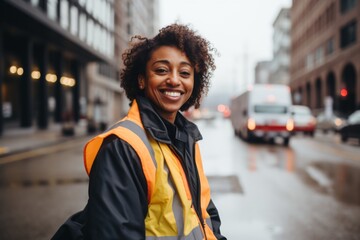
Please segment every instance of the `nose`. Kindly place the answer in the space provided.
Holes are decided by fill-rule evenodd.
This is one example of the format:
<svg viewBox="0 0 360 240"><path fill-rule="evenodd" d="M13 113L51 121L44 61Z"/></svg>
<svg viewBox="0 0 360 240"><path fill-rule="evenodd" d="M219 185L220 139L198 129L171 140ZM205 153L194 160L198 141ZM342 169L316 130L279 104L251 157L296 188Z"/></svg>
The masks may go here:
<svg viewBox="0 0 360 240"><path fill-rule="evenodd" d="M172 86L179 86L180 84L180 79L178 73L177 75L177 71L176 73L175 71L171 73L167 80L167 84L171 85Z"/></svg>

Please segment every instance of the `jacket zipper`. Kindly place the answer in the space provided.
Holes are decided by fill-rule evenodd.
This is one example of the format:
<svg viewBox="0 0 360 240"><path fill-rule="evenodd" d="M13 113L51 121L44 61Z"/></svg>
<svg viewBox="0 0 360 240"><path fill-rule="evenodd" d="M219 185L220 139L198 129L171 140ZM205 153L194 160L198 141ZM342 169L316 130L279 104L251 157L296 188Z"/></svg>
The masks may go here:
<svg viewBox="0 0 360 240"><path fill-rule="evenodd" d="M203 218L202 217L201 198L201 188L200 179L195 159L195 144L193 147L194 157L192 160L194 161L195 171L197 178L196 177L198 188L198 194L196 194L196 200L200 209L200 215L198 212L195 208L193 204L192 205L195 211L201 226L203 234L204 234L205 240L207 240L207 238L205 228L205 222ZM171 145L170 144L170 149L174 152L177 157L182 160L180 163L182 166L186 175L189 184L190 181L191 183L189 176L188 177L189 174L185 165L184 161L185 155L187 153L185 153L183 158L182 159L181 155L177 149ZM189 186L188 186L190 190L191 192L191 187ZM186 151L185 148L184 151Z"/></svg>

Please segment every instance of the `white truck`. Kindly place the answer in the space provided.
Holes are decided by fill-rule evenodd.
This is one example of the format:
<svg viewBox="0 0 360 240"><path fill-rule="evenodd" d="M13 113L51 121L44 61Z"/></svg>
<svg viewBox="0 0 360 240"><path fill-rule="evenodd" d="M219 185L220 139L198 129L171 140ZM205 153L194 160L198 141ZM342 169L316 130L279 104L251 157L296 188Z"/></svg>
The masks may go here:
<svg viewBox="0 0 360 240"><path fill-rule="evenodd" d="M292 100L291 99L291 93L289 87L285 85L275 84L255 84L246 91L240 95L232 99L230 108L231 110L231 121L235 133L248 142L258 139L274 142L276 138L282 138L284 146L288 146L294 125L291 113Z"/></svg>

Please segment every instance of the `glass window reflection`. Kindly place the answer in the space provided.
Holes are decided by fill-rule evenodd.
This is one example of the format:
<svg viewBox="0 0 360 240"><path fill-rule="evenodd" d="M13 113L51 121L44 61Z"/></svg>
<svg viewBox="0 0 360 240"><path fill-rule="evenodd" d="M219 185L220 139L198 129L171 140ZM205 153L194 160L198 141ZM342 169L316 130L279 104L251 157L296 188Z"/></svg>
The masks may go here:
<svg viewBox="0 0 360 240"><path fill-rule="evenodd" d="M61 0L60 5L60 23L63 28L68 29L69 25L69 4L67 0Z"/></svg>
<svg viewBox="0 0 360 240"><path fill-rule="evenodd" d="M85 7L86 1L87 0L79 0L79 4L83 7Z"/></svg>
<svg viewBox="0 0 360 240"><path fill-rule="evenodd" d="M31 4L34 6L38 6L39 4L39 0L31 0Z"/></svg>
<svg viewBox="0 0 360 240"><path fill-rule="evenodd" d="M87 24L87 31L86 33L87 39L86 39L88 44L91 45L92 45L93 39L93 32L94 24L92 20L90 19L88 19Z"/></svg>
<svg viewBox="0 0 360 240"><path fill-rule="evenodd" d="M77 35L78 31L78 8L74 6L72 6L71 9L71 28L70 30L72 34Z"/></svg>
<svg viewBox="0 0 360 240"><path fill-rule="evenodd" d="M79 21L80 21L79 26L79 37L81 40L85 41L86 37L86 15L84 14L80 14Z"/></svg>
<svg viewBox="0 0 360 240"><path fill-rule="evenodd" d="M58 0L48 0L47 3L47 14L49 18L53 20L57 20L57 6Z"/></svg>

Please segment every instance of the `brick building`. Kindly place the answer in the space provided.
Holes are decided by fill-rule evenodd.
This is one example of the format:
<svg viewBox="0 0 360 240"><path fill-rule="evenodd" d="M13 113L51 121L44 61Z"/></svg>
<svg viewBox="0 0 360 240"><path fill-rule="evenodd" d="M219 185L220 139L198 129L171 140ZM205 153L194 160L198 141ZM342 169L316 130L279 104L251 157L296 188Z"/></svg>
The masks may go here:
<svg viewBox="0 0 360 240"><path fill-rule="evenodd" d="M360 6L359 0L293 0L291 11L292 28L291 31L291 48L290 85L293 95L297 97L295 103L307 105L316 112L322 111L325 106L325 99L331 97L333 104L333 109L342 113L348 114L355 110L360 108Z"/></svg>

